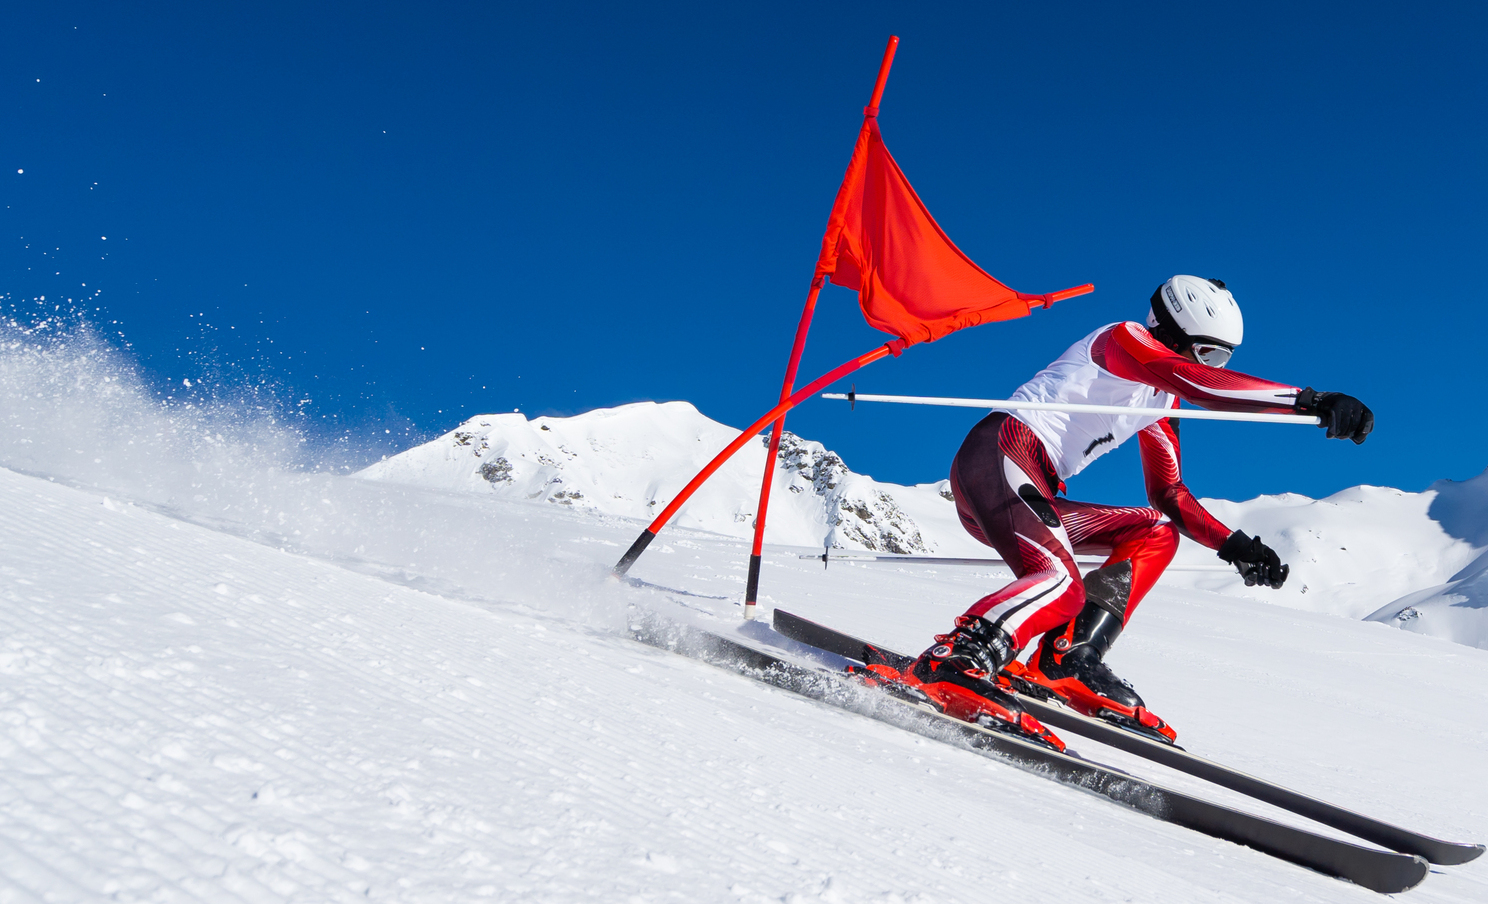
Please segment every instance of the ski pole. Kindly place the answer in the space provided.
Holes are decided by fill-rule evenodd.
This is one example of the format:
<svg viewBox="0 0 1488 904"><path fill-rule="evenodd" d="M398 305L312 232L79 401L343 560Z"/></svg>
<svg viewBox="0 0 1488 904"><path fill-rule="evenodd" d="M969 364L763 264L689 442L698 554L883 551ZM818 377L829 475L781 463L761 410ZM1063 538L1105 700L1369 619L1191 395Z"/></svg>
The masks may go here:
<svg viewBox="0 0 1488 904"><path fill-rule="evenodd" d="M798 558L824 561L824 568L830 561L851 562L896 562L908 564L937 565L1006 566L1006 561L1000 558L948 557L910 555L845 554L832 555L829 550L819 554L800 554ZM1170 564L1164 571L1205 572L1217 572L1236 573L1236 566L1225 564ZM1075 562L1079 565L1102 565L1106 557L1095 556L1075 556Z"/></svg>
<svg viewBox="0 0 1488 904"><path fill-rule="evenodd" d="M996 399L976 399L865 394L854 392L846 393L822 393L822 398L848 401L854 404L858 401L988 409L1027 410L1038 410L1096 414L1139 415L1149 413L1166 418L1170 417L1209 420L1316 425L1320 424L1320 419L1312 415L1277 414L1218 411L1203 409L1146 409L1117 406Z"/></svg>

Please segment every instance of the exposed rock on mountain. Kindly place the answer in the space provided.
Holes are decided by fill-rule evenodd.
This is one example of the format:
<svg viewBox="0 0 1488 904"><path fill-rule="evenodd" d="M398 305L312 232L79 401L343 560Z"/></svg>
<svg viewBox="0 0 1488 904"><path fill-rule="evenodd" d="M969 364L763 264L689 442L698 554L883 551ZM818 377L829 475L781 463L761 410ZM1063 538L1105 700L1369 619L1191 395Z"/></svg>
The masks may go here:
<svg viewBox="0 0 1488 904"><path fill-rule="evenodd" d="M518 413L476 416L440 438L379 463L362 472L363 477L546 502L601 514L650 520L698 470L737 435L737 431L706 418L687 402L633 404L564 418L527 419ZM838 454L788 432L783 435L773 477L768 539L773 543L922 554L952 547L970 555L981 547L962 535L940 484L910 487L882 483L851 471ZM674 523L740 537L752 533L768 437L739 451L681 510ZM928 540L945 534L950 543Z"/></svg>

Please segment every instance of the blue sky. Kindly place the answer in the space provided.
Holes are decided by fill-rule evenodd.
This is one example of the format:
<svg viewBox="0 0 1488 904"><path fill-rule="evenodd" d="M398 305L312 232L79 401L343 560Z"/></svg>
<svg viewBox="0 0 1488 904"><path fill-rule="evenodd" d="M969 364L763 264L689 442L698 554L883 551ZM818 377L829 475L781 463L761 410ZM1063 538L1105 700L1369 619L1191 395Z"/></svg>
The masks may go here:
<svg viewBox="0 0 1488 904"><path fill-rule="evenodd" d="M1018 321L969 330L859 373L861 391L988 397L1005 394L1098 324L1142 317L1152 288L1175 271L1225 278L1244 308L1248 331L1234 368L1269 378L1359 395L1378 412L1379 429L1364 447L1326 440L1314 428L1194 424L1184 427L1187 479L1197 493L1235 498L1288 490L1319 496L1362 482L1420 489L1436 478L1469 478L1488 465L1481 354L1488 317L1479 299L1485 252L1484 7L1472 3L1399 5L1245 4L355 4L31 4L10 10L0 42L0 292L14 301L85 297L162 387L190 377L267 383L329 435L427 437L485 410L561 415L643 399L689 399L709 416L742 427L773 402L825 223L888 34L903 39L880 118L887 144L948 234L988 271L1020 291L1043 292L1092 281L1098 291ZM854 470L899 483L938 480L976 413L815 401L793 415L789 427L840 452ZM880 342L843 289L825 292L801 374L812 376ZM1137 503L1143 494L1134 449L1121 449L1075 480L1074 498Z"/></svg>

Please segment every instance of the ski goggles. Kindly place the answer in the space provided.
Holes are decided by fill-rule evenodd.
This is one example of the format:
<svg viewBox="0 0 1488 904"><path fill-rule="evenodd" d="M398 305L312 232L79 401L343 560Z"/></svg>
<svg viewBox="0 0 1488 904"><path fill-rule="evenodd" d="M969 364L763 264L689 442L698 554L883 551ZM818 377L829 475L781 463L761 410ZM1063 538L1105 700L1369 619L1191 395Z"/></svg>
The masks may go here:
<svg viewBox="0 0 1488 904"><path fill-rule="evenodd" d="M1233 348L1220 344L1195 342L1191 347L1192 351L1199 362L1214 368L1224 368L1233 355Z"/></svg>

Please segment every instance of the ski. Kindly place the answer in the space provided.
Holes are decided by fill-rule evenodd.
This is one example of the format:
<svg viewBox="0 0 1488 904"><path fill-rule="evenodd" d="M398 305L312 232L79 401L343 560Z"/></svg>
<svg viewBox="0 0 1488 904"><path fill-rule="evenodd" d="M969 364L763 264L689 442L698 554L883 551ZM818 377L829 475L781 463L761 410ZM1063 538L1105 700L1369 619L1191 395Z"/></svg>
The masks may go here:
<svg viewBox="0 0 1488 904"><path fill-rule="evenodd" d="M1483 853L1484 845L1445 841L1386 823L1221 765L1170 745L1027 695L1018 696L1023 707L1043 723L1120 749L1259 800L1395 851L1417 855L1434 864L1453 865L1469 862ZM776 609L773 616L774 630L787 638L860 663L879 657L888 665L902 669L913 659L784 611Z"/></svg>
<svg viewBox="0 0 1488 904"><path fill-rule="evenodd" d="M945 715L864 686L842 672L804 666L725 637L636 610L631 619L630 632L638 641L734 671L771 685L941 741L963 745L1029 771L1087 791L1160 820L1257 850L1275 857L1383 893L1398 893L1414 887L1426 877L1430 865L1418 856L1360 846L1202 800L1083 759Z"/></svg>

